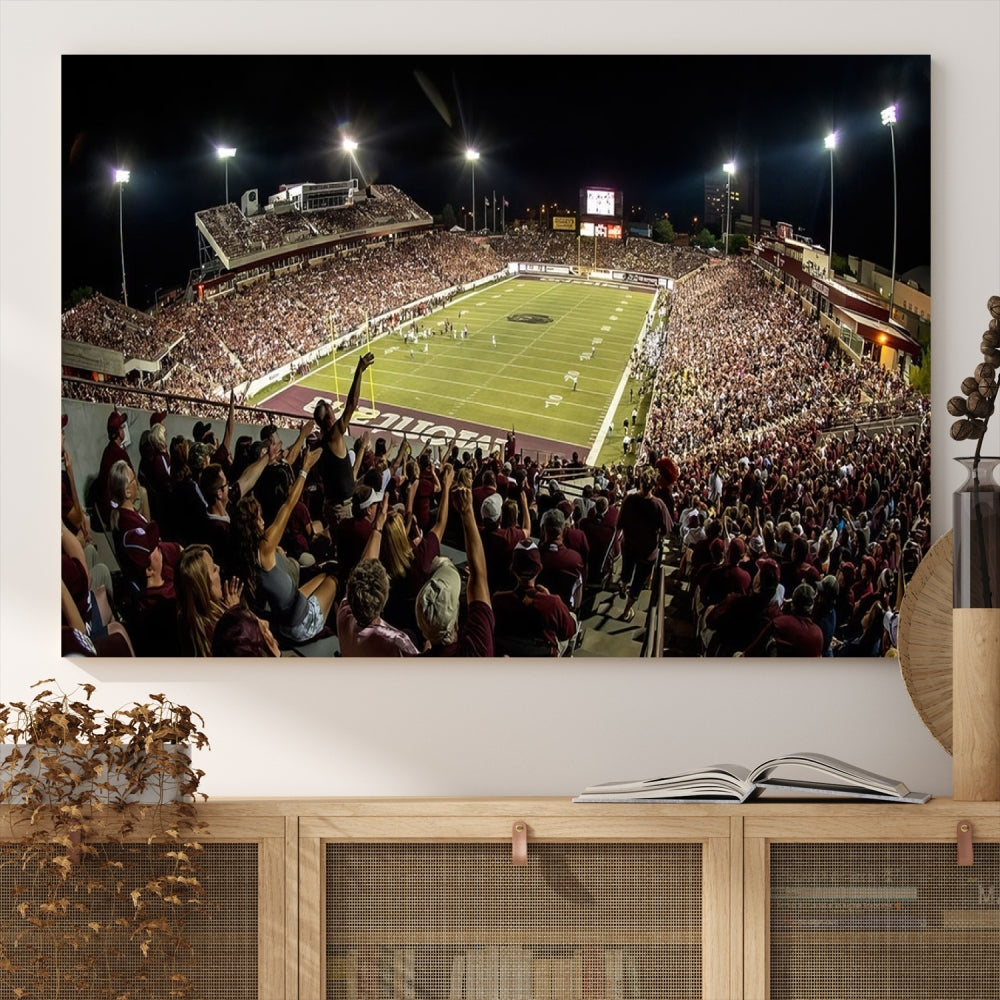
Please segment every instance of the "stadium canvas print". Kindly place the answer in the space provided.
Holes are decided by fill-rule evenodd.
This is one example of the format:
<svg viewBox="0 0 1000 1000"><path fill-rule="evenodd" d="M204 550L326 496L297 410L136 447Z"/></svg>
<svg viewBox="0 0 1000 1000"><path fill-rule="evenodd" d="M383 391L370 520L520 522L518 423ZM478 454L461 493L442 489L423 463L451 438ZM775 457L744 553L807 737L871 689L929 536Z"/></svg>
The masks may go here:
<svg viewBox="0 0 1000 1000"><path fill-rule="evenodd" d="M395 57L319 57L63 57L62 190L63 650L67 655L152 656L880 657L894 654L901 589L930 545L930 61L928 56L605 57L581 56L522 57L513 78L501 57ZM121 78L131 82L112 102L100 98ZM225 81L206 108L206 79Z"/></svg>

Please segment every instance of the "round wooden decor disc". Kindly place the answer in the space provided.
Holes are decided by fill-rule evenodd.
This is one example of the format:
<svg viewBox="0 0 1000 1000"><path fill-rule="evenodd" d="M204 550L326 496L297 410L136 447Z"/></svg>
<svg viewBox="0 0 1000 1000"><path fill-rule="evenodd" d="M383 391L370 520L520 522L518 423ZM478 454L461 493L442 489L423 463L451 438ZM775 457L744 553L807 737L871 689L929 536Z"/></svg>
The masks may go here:
<svg viewBox="0 0 1000 1000"><path fill-rule="evenodd" d="M934 543L916 570L907 588L901 605L898 632L898 648L901 672L909 694L918 714L933 736L948 753L952 753L952 710L953 574L953 532L949 531Z"/></svg>

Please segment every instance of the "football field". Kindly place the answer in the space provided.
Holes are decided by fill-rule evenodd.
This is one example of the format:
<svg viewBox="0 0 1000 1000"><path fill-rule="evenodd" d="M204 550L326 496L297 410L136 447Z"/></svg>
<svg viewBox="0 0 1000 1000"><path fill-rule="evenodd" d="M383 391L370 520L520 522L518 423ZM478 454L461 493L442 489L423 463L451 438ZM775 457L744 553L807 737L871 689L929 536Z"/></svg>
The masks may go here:
<svg viewBox="0 0 1000 1000"><path fill-rule="evenodd" d="M503 439L508 429L515 428L520 449L568 455L576 449L583 459L602 438L616 415L614 407L624 389L627 410L626 376L629 357L652 301L651 293L642 290L550 278L511 278L474 292L460 295L445 308L370 343L376 361L364 379L356 422L396 437L404 428L412 437L431 436L439 445L450 429L464 442ZM288 412L309 412L317 397L342 399L349 387L359 352L343 352L268 400L270 405Z"/></svg>

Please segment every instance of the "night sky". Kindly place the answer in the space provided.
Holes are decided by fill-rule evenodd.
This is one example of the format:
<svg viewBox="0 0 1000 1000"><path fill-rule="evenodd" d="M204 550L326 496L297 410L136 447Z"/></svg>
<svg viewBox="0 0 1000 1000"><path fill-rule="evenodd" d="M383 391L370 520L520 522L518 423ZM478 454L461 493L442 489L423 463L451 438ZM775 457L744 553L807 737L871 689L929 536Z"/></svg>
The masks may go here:
<svg viewBox="0 0 1000 1000"><path fill-rule="evenodd" d="M367 182L396 184L431 213L471 204L472 175L463 153L471 145L482 154L474 170L479 226L485 195L508 198L507 222L543 202L576 208L579 188L590 184L622 189L626 204L659 215L667 211L678 232L703 214L703 178L732 158L738 171L757 163L762 216L791 223L825 247L829 232L830 160L822 139L835 128L840 136L834 156L834 250L872 259L888 268L892 253L893 182L890 131L880 124L880 109L897 102L898 272L930 263L930 59L925 56L392 56L65 56L62 60L62 293L87 284L115 298L120 294L118 189L112 179L115 166L132 171L123 193L125 262L130 305L146 307L157 290L180 286L198 263L194 212L224 202L225 168L214 152L218 144L239 148L229 167L230 201L257 187L262 205L284 183L347 179L349 163L340 143L345 134L360 143L356 159Z"/></svg>

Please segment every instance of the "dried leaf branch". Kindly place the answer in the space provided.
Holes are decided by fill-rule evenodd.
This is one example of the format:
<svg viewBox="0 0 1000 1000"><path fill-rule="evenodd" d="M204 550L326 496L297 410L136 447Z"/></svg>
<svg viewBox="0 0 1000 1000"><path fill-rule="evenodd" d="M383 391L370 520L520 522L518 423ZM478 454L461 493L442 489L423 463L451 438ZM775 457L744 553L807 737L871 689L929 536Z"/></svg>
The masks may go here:
<svg viewBox="0 0 1000 1000"><path fill-rule="evenodd" d="M0 894L0 993L20 997L146 998L195 996L190 966L194 958L185 931L191 920L211 910L199 874L200 841L206 832L196 816L196 801L207 797L197 791L203 772L191 766L190 748L208 748L201 716L158 693L139 703L106 713L91 704L94 685L85 684L70 696L53 690L48 679L30 701L0 704L0 744L7 744L7 757L0 759L0 871L11 891Z"/></svg>

